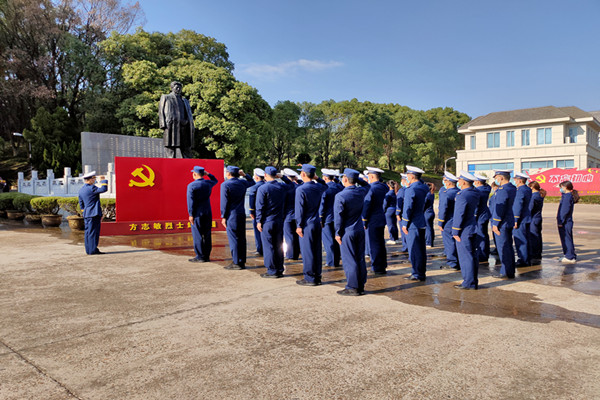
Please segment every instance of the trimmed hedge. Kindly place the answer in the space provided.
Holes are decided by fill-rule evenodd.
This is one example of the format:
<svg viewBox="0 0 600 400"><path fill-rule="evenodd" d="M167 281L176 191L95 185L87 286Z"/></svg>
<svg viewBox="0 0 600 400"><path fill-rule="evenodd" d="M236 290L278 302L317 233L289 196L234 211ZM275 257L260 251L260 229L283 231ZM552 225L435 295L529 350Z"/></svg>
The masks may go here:
<svg viewBox="0 0 600 400"><path fill-rule="evenodd" d="M8 192L6 193L0 193L0 210L4 211L9 210L15 210L13 203L14 198L19 196L21 194L17 192Z"/></svg>
<svg viewBox="0 0 600 400"><path fill-rule="evenodd" d="M62 198L58 197L38 197L31 200L31 206L40 214L57 214L60 208L58 204L58 200Z"/></svg>
<svg viewBox="0 0 600 400"><path fill-rule="evenodd" d="M19 196L15 196L13 200L13 205L15 209L21 212L28 213L34 213L33 207L31 205L31 200L41 196L20 193Z"/></svg>
<svg viewBox="0 0 600 400"><path fill-rule="evenodd" d="M58 200L58 205L64 210L72 215L82 216L82 212L79 205L79 201L78 197L63 197Z"/></svg>

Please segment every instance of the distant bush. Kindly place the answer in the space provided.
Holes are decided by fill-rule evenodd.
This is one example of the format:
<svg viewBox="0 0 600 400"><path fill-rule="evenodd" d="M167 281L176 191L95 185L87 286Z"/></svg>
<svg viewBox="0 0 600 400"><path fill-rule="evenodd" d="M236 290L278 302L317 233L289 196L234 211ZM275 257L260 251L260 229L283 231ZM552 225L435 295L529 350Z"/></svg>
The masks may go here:
<svg viewBox="0 0 600 400"><path fill-rule="evenodd" d="M79 201L78 197L63 197L58 199L58 205L64 210L72 215L82 216L82 212L79 205Z"/></svg>
<svg viewBox="0 0 600 400"><path fill-rule="evenodd" d="M114 220L116 215L116 200L113 198L107 198L105 199L100 199L101 206L103 215L105 219Z"/></svg>
<svg viewBox="0 0 600 400"><path fill-rule="evenodd" d="M59 197L38 197L31 200L31 207L35 210L40 214L57 214L60 208L58 204Z"/></svg>
<svg viewBox="0 0 600 400"><path fill-rule="evenodd" d="M34 213L33 207L31 205L31 200L41 196L32 195L21 193L17 193L17 196L14 197L13 202L14 209L26 213Z"/></svg>
<svg viewBox="0 0 600 400"><path fill-rule="evenodd" d="M14 192L9 192L5 193L0 193L0 210L2 211L11 210L15 210L15 207L13 203L14 198L18 197L22 193Z"/></svg>

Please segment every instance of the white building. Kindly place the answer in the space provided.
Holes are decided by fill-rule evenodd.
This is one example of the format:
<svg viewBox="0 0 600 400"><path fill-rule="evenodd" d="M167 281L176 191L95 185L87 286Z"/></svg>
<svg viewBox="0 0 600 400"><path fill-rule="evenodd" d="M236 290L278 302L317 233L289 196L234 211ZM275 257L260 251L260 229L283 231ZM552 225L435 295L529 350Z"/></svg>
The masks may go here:
<svg viewBox="0 0 600 400"><path fill-rule="evenodd" d="M457 150L457 171L465 170L491 176L493 170L498 169L524 170L557 168L573 168L577 169L600 168L600 112L586 112L576 107L559 107L550 106L544 107L491 113L474 119L459 128L458 132L465 135L465 150Z"/></svg>

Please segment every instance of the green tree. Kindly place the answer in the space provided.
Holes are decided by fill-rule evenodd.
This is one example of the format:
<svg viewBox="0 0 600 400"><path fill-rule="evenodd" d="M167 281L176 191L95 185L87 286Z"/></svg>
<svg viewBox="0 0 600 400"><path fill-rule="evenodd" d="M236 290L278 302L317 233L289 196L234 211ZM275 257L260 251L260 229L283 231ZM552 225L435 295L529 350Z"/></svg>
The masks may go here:
<svg viewBox="0 0 600 400"><path fill-rule="evenodd" d="M270 162L278 167L283 166L283 161L287 156L287 164L290 165L290 161L295 157L297 150L297 146L303 130L299 125L299 121L301 114L301 110L298 105L290 101L278 102L273 109L272 120L270 155Z"/></svg>

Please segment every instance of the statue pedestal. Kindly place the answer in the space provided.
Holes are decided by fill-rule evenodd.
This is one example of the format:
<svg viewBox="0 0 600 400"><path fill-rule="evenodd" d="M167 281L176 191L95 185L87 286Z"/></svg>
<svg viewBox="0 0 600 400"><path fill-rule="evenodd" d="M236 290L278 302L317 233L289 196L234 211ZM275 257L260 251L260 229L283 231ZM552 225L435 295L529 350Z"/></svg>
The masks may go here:
<svg viewBox="0 0 600 400"><path fill-rule="evenodd" d="M225 230L220 223L220 185L224 180L224 160L179 159L127 157L115 157L116 222L102 222L101 227L101 235L107 236L114 235L136 235L180 233L191 231L187 211L187 185L193 180L191 169L197 165L204 167L206 171L212 173L220 181L212 188L211 197L211 205L214 230Z"/></svg>

